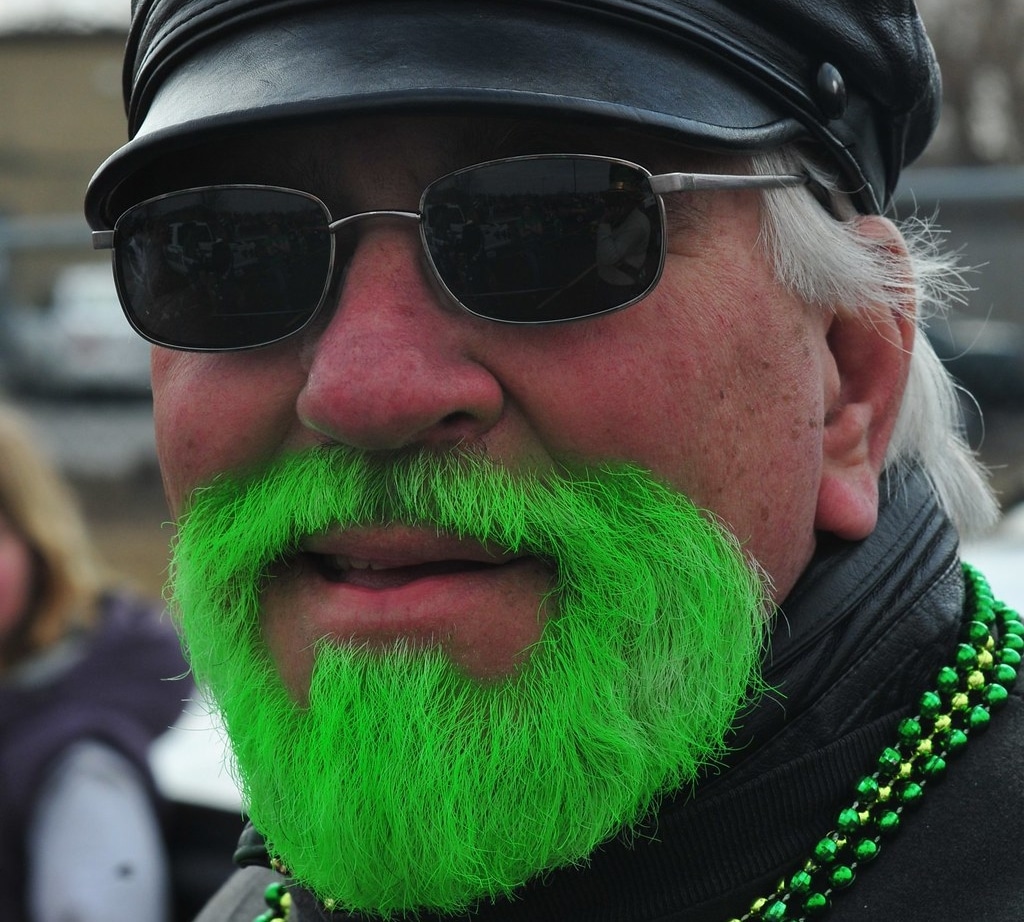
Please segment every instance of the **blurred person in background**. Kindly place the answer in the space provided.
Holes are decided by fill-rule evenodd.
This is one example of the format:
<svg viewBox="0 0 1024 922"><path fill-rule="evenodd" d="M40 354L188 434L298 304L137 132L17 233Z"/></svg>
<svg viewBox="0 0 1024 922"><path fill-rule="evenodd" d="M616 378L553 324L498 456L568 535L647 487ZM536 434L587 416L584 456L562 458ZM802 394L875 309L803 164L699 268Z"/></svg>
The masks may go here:
<svg viewBox="0 0 1024 922"><path fill-rule="evenodd" d="M95 555L71 491L41 452L26 421L10 408L0 405L0 820L0 872L6 885L5 918L20 922L162 922L170 917L170 878L157 797L146 759L151 741L175 721L191 688L177 678L186 671L176 636L157 608L125 591L114 591Z"/></svg>

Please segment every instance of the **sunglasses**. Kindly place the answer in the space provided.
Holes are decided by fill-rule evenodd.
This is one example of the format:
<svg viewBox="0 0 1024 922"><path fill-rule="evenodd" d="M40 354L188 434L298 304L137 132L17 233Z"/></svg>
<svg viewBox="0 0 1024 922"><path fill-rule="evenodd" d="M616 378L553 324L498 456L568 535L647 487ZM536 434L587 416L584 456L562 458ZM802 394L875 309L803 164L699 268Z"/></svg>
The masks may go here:
<svg viewBox="0 0 1024 922"><path fill-rule="evenodd" d="M654 175L639 165L612 158L587 155L540 155L495 160L461 169L431 182L421 195L418 211L376 210L335 219L322 201L306 192L266 185L221 185L187 189L147 199L123 212L112 229L92 232L94 249L112 249L116 286L125 314L137 333L159 346L192 351L237 351L276 343L304 329L330 297L337 269L345 266L356 246L355 224L370 217L416 221L427 266L445 296L473 315L500 323L541 324L578 320L625 308L644 298L657 284L665 264L666 224L662 195L673 192L777 188L805 184L805 175L721 175L682 173Z"/></svg>

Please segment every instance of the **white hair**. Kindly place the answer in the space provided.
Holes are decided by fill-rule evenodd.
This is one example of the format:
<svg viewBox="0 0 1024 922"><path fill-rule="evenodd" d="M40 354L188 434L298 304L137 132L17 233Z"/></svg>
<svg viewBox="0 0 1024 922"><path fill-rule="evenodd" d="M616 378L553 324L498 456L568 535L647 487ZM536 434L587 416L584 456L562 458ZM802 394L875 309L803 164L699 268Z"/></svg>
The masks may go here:
<svg viewBox="0 0 1024 922"><path fill-rule="evenodd" d="M806 186L765 192L762 222L764 241L777 278L790 290L808 302L836 312L853 311L867 305L905 312L908 299L915 305L915 319L920 329L928 318L943 314L963 301L968 290L955 255L941 251L940 232L927 220L912 218L898 223L907 251L906 259L856 229L858 214L848 195L840 191L838 181L794 147L756 155L751 161L754 173L807 173L813 181ZM999 513L985 471L964 437L957 388L923 333L915 337L905 394L885 459L886 466L916 462L931 482L939 503L964 536L979 534L991 526Z"/></svg>

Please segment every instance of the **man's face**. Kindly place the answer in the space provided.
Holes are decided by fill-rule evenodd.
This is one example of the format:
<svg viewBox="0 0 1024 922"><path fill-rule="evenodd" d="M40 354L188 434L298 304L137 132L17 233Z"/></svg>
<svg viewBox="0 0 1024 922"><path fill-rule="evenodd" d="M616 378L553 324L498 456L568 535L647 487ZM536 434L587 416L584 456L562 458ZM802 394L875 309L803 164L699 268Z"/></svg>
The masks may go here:
<svg viewBox="0 0 1024 922"><path fill-rule="evenodd" d="M756 580L763 575L774 600L783 599L812 552L825 417L838 389L825 314L790 297L773 279L759 244L759 198L750 192L670 197L666 272L654 293L634 307L590 320L537 327L499 325L448 304L425 274L416 228L387 219L365 221L329 307L303 333L276 345L242 353L209 355L155 350L153 372L158 448L171 509L188 514L176 556L174 586L197 673L212 684L236 748L254 822L301 880L344 907L385 913L427 907L449 912L508 893L538 873L584 860L599 843L642 820L666 791L676 790L721 753L730 722L756 677L764 603ZM710 169L684 152L616 135L524 124L394 119L232 145L180 178L180 185L258 182L312 191L338 216L377 209L414 209L424 184L463 165L529 152L596 153L633 160L656 172Z"/></svg>
<svg viewBox="0 0 1024 922"><path fill-rule="evenodd" d="M619 191L612 193L607 193L605 199L606 215L613 227L621 223L632 210L640 204L640 197L625 191Z"/></svg>
<svg viewBox="0 0 1024 922"><path fill-rule="evenodd" d="M243 353L206 355L156 349L152 367L159 455L172 512L183 512L192 491L220 474L258 465L315 445L336 443L375 453L468 446L512 470L543 470L555 465L630 462L647 469L723 521L767 577L775 600L783 598L811 555L825 407L833 383L826 339L828 317L787 294L773 278L759 242L759 196L751 191L668 197L668 254L663 279L648 299L623 311L585 321L536 327L501 325L471 316L446 302L428 280L415 227L387 220L366 221L339 291L311 328L283 343ZM328 581L312 567L274 585L264 598L264 635L278 667L296 697L304 696L316 639L328 635L381 643L400 636L442 635L451 658L469 673L488 679L506 675L540 633L542 600L551 587L551 568L539 559L493 557L494 549L415 528L366 529L318 537L312 550L350 569L345 582ZM314 192L338 215L380 208L415 209L422 186L449 170L499 156L543 151L600 153L635 160L655 172L701 168L684 151L614 134L504 123L490 132L480 121L388 119L346 124L343 129L237 145L206 161L217 165L188 182L265 182ZM451 571L429 579L415 578L440 567Z"/></svg>

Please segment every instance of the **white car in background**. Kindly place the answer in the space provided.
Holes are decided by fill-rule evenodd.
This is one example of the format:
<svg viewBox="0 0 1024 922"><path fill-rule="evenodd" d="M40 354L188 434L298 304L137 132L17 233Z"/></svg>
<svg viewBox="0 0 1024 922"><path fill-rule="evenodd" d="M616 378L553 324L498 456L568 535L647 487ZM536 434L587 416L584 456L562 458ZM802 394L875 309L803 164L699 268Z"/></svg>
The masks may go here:
<svg viewBox="0 0 1024 922"><path fill-rule="evenodd" d="M245 822L241 795L234 779L232 758L222 723L201 696L190 701L177 722L152 744L149 760L156 786L163 802L163 829L169 860L175 920L192 920L235 869L232 858Z"/></svg>
<svg viewBox="0 0 1024 922"><path fill-rule="evenodd" d="M55 277L50 305L42 309L11 309L3 320L8 383L18 389L47 394L113 394L142 395L150 393L149 345L132 330L119 305L110 267L107 263L81 263L63 267Z"/></svg>

